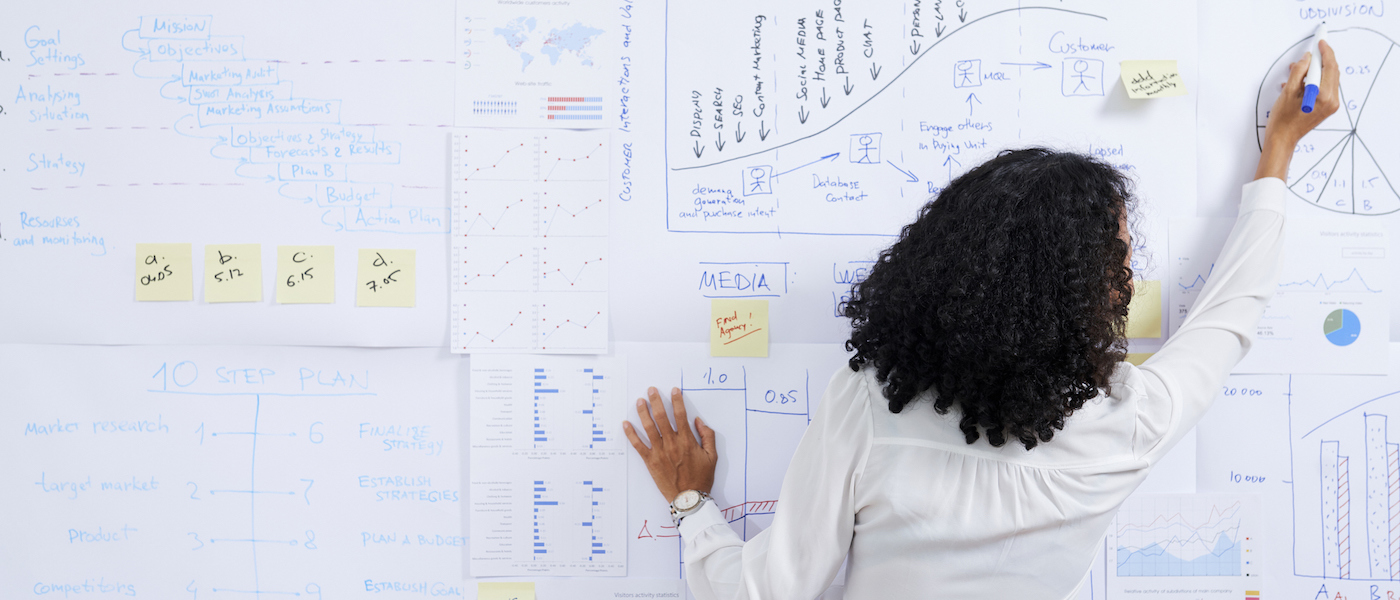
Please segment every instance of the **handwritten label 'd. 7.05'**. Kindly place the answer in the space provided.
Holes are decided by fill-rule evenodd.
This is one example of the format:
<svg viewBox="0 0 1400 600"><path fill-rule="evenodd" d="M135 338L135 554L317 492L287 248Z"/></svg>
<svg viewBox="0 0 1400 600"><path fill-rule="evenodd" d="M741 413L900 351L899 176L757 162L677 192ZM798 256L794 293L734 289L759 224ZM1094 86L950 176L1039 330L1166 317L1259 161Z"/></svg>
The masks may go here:
<svg viewBox="0 0 1400 600"><path fill-rule="evenodd" d="M413 307L416 299L415 289L416 251L412 249L360 249L359 254L357 284L357 306L386 307Z"/></svg>

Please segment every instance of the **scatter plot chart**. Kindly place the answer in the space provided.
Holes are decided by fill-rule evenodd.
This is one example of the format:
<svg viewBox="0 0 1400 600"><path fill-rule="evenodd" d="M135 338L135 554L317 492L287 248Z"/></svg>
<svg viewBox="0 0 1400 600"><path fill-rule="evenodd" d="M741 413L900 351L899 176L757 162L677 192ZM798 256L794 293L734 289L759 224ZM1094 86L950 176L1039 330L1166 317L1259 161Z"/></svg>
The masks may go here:
<svg viewBox="0 0 1400 600"><path fill-rule="evenodd" d="M1330 31L1327 40L1335 48L1340 61L1341 109L1300 141L1286 181L1294 196L1318 207L1341 213L1361 215L1380 215L1400 211L1400 129L1388 112L1400 100L1400 45L1379 32L1361 27L1349 27ZM1265 127L1275 94L1271 93L1286 77L1289 63L1302 55L1308 47L1309 37L1287 49L1275 62L1261 85L1256 111L1258 139L1262 146Z"/></svg>
<svg viewBox="0 0 1400 600"><path fill-rule="evenodd" d="M457 353L492 352L599 353L607 352L607 265L608 228L606 132L472 129L456 133L453 142L452 348Z"/></svg>
<svg viewBox="0 0 1400 600"><path fill-rule="evenodd" d="M1110 596L1142 589L1157 589L1196 585L1209 585L1216 588L1237 588L1238 598L1250 586L1257 590L1262 569L1262 558L1255 520L1260 513L1256 497L1236 495L1180 494L1144 494L1131 497L1121 507L1109 534L1110 564L1108 568Z"/></svg>
<svg viewBox="0 0 1400 600"><path fill-rule="evenodd" d="M471 530L493 532L472 538L470 547L471 573L476 576L560 576L623 575L626 571L626 439L619 426L626 413L622 395L626 380L621 360L573 357L483 356L472 358Z"/></svg>

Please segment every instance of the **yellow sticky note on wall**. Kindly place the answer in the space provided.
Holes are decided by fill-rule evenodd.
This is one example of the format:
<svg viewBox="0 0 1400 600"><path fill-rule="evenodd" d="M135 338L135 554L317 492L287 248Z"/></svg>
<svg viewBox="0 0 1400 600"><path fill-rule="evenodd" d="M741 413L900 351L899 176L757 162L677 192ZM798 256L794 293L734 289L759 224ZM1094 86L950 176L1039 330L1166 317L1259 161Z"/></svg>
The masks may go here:
<svg viewBox="0 0 1400 600"><path fill-rule="evenodd" d="M1121 62L1121 79L1130 98L1141 99L1182 96L1188 94L1175 60L1131 60Z"/></svg>
<svg viewBox="0 0 1400 600"><path fill-rule="evenodd" d="M1148 359L1156 353L1128 353L1126 356L1125 361L1137 366L1141 366Z"/></svg>
<svg viewBox="0 0 1400 600"><path fill-rule="evenodd" d="M415 306L416 288L415 271L416 249L360 249L358 257L357 296L357 306L366 307L411 307Z"/></svg>
<svg viewBox="0 0 1400 600"><path fill-rule="evenodd" d="M478 582L478 600L535 600L535 582Z"/></svg>
<svg viewBox="0 0 1400 600"><path fill-rule="evenodd" d="M192 248L189 243L177 244L136 244L135 255L136 301L191 301L193 297Z"/></svg>
<svg viewBox="0 0 1400 600"><path fill-rule="evenodd" d="M769 328L768 300L743 300L713 299L712 305L709 336L711 345L710 356L768 357Z"/></svg>
<svg viewBox="0 0 1400 600"><path fill-rule="evenodd" d="M1157 280L1134 280L1134 295L1130 303L1127 330L1127 338L1160 338L1162 334L1162 309L1161 282Z"/></svg>
<svg viewBox="0 0 1400 600"><path fill-rule="evenodd" d="M300 303L334 303L335 295L335 287L334 246L278 246L277 277L275 282L276 294L276 301L283 304Z"/></svg>
<svg viewBox="0 0 1400 600"><path fill-rule="evenodd" d="M261 246L257 244L226 244L205 246L204 277L205 282L204 293L205 302L211 303L234 302L257 302L262 300L261 269Z"/></svg>

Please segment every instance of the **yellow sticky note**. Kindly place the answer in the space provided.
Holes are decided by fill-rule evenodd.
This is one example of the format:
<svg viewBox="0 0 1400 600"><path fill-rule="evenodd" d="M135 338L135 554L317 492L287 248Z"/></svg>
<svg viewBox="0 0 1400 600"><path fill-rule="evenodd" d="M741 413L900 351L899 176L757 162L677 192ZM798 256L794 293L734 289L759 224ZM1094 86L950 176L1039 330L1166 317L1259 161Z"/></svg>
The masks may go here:
<svg viewBox="0 0 1400 600"><path fill-rule="evenodd" d="M276 301L283 304L300 303L334 303L335 295L334 246L278 246L277 278L275 283L276 291Z"/></svg>
<svg viewBox="0 0 1400 600"><path fill-rule="evenodd" d="M416 289L415 270L416 251L412 249L361 249L358 256L357 297L357 306L366 307L411 307L415 305Z"/></svg>
<svg viewBox="0 0 1400 600"><path fill-rule="evenodd" d="M1162 334L1162 311L1161 282L1157 280L1134 280L1134 296L1130 302L1127 329L1127 338L1160 338Z"/></svg>
<svg viewBox="0 0 1400 600"><path fill-rule="evenodd" d="M205 302L211 303L234 302L257 302L262 300L261 269L261 246L257 244L227 244L205 246L204 278L205 282L204 294Z"/></svg>
<svg viewBox="0 0 1400 600"><path fill-rule="evenodd" d="M1126 356L1125 361L1135 365L1140 366L1149 358L1156 353L1128 353Z"/></svg>
<svg viewBox="0 0 1400 600"><path fill-rule="evenodd" d="M1121 79L1130 98L1141 99L1182 96L1188 94L1175 60L1130 60L1121 62Z"/></svg>
<svg viewBox="0 0 1400 600"><path fill-rule="evenodd" d="M478 600L535 600L535 582L478 582Z"/></svg>
<svg viewBox="0 0 1400 600"><path fill-rule="evenodd" d="M769 336L768 300L743 300L713 299L709 332L711 347L711 356L767 357Z"/></svg>
<svg viewBox="0 0 1400 600"><path fill-rule="evenodd" d="M136 244L135 255L136 301L189 301L193 299L192 246L188 242L174 244Z"/></svg>

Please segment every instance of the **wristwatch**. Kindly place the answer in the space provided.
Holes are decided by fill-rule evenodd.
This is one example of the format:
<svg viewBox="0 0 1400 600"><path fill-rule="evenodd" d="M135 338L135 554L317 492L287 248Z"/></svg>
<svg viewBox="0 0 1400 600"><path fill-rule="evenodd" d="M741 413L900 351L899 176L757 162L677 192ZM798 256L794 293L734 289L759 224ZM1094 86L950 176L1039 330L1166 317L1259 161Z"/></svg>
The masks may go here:
<svg viewBox="0 0 1400 600"><path fill-rule="evenodd" d="M705 502L712 498L707 494L696 490L687 490L682 492L671 502L670 507L671 516L674 524L678 526L681 520L685 517L698 512Z"/></svg>

